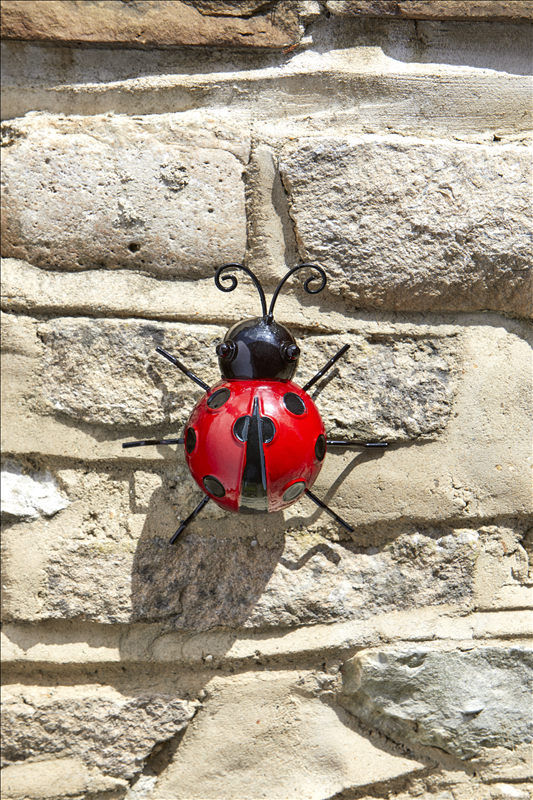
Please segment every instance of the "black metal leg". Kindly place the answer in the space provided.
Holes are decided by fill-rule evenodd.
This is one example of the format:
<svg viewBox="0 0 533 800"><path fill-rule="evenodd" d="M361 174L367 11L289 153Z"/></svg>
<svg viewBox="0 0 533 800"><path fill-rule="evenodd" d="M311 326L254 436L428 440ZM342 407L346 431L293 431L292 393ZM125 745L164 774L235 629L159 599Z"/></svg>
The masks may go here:
<svg viewBox="0 0 533 800"><path fill-rule="evenodd" d="M179 360L169 353L160 347L156 347L156 352L168 359L172 363L176 366L188 377L198 385L206 391L208 391L210 387L193 373L184 366Z"/></svg>
<svg viewBox="0 0 533 800"><path fill-rule="evenodd" d="M345 354L350 347L350 345L346 344L331 358L321 370L319 370L311 380L307 382L303 388L303 390L307 392L340 358Z"/></svg>
<svg viewBox="0 0 533 800"><path fill-rule="evenodd" d="M174 544L180 535L201 511L210 499L209 496L205 495L202 500L189 516L187 518L179 527L176 532L170 540L170 544Z"/></svg>
<svg viewBox="0 0 533 800"><path fill-rule="evenodd" d="M163 444L161 445L183 444L185 440L182 438L178 438L176 439L148 440L137 441L124 443L122 445L122 449L141 446L158 445Z"/></svg>
<svg viewBox="0 0 533 800"><path fill-rule="evenodd" d="M327 446L338 447L343 447L347 448L352 447L359 449L366 448L384 448L388 446L389 442L374 442L366 443L352 442L345 440L331 440L327 439Z"/></svg>
<svg viewBox="0 0 533 800"><path fill-rule="evenodd" d="M321 500L308 489L307 489L305 493L315 504L324 510L334 519L346 530L350 533L354 533L354 528L351 526L333 511Z"/></svg>

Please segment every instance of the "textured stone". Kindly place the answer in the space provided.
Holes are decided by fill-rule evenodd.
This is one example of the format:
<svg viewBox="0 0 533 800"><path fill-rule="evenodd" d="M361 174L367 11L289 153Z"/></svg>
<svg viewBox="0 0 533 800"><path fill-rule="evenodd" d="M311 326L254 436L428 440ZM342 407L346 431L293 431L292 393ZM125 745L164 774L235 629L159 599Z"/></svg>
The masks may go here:
<svg viewBox="0 0 533 800"><path fill-rule="evenodd" d="M392 17L396 19L463 20L499 20L514 21L533 20L533 11L529 0L460 0L391 0L327 0L326 7L330 13L342 16Z"/></svg>
<svg viewBox="0 0 533 800"><path fill-rule="evenodd" d="M282 627L367 618L375 614L411 607L448 603L467 605L472 595L472 574L478 550L476 533L472 531L436 531L401 536L381 548L362 548L349 543L327 542L316 534L289 535L276 547L262 547L256 542L215 539L189 535L178 552L169 554L158 540L140 543L135 556L132 581L133 618L142 621L171 619L176 629L203 630L219 625L251 628ZM56 590L68 605L70 596L75 607L75 578L72 583L63 577L66 565L53 568L58 585ZM55 617L50 596L49 614ZM84 570L78 569L71 576L81 575Z"/></svg>
<svg viewBox="0 0 533 800"><path fill-rule="evenodd" d="M12 462L6 462L2 469L1 483L2 489L1 512L11 517L26 518L37 518L41 513L45 516L52 516L69 505L69 501L58 492L58 487L50 472L31 472L25 475L20 466Z"/></svg>
<svg viewBox="0 0 533 800"><path fill-rule="evenodd" d="M35 690L12 687L7 689L2 706L3 767L9 763L34 759L38 756L79 758L88 769L98 768L102 773L129 781L141 771L147 758L157 744L168 740L185 729L194 715L196 705L177 698L150 693L129 697L110 690L102 690L89 696L83 695L83 690Z"/></svg>
<svg viewBox="0 0 533 800"><path fill-rule="evenodd" d="M505 648L481 648L467 652L451 652L426 649L402 649L386 651L364 651L353 658L344 667L340 702L368 726L395 740L435 747L463 759L468 759L480 754L484 748L510 747L532 742L533 730L530 708L533 673L532 651L518 646Z"/></svg>
<svg viewBox="0 0 533 800"><path fill-rule="evenodd" d="M180 630L207 630L217 626L255 628L284 627L359 619L402 609L447 604L465 608L473 603L475 564L480 554L479 535L472 529L437 528L380 537L378 546L333 541L323 536L338 537L338 527L327 517L309 518L309 501L296 505L286 523L279 514L264 520L223 515L211 504L175 548L167 543L178 524L177 511L183 519L200 498L182 461L155 474L139 470L132 475L125 469L106 470L99 476L93 472L81 479L74 470L62 470L58 475L74 503L44 529L38 522L15 527L4 534L5 566L4 620L84 619L107 624L134 622L165 622ZM508 535L508 550L514 549Z"/></svg>
<svg viewBox="0 0 533 800"><path fill-rule="evenodd" d="M242 51L213 50L196 52L189 48L157 50L75 47L4 41L2 45L2 117L6 122L5 141L17 134L12 121L38 109L56 114L91 116L96 114L157 115L179 111L180 136L192 120L207 125L215 118L245 132L253 126L256 145L322 134L393 133L491 144L498 149L505 142L528 142L533 117L530 99L530 31L527 25L418 22L402 21L323 17L313 25L313 51L263 56ZM283 202L270 212L272 223L278 214L286 215L283 192L279 195ZM255 255L258 243L255 232L249 241Z"/></svg>
<svg viewBox="0 0 533 800"><path fill-rule="evenodd" d="M97 769L88 770L80 759L66 757L55 759L45 759L32 763L16 763L2 769L2 800L60 800L61 798L79 800L83 798L102 798L114 800L124 796L124 792L127 788L127 782L123 780L104 776Z"/></svg>
<svg viewBox="0 0 533 800"><path fill-rule="evenodd" d="M279 167L288 193L302 260L317 261L329 269L331 288L357 307L418 311L498 310L519 316L532 315L533 292L530 250L530 210L531 160L526 148L507 146L495 148L392 137L367 137L312 139L286 150Z"/></svg>
<svg viewBox="0 0 533 800"><path fill-rule="evenodd" d="M266 631L219 628L207 632L169 631L165 623L112 625L55 620L33 624L4 622L1 633L2 661L7 671L11 669L25 671L49 669L54 665L61 670L93 669L99 665L111 670L127 671L141 664L150 663L149 671L177 666L181 669L193 667L192 673L201 669L241 669L245 663L249 667L279 663L323 663L324 657L333 663L340 657L347 658L363 647L383 647L385 643L399 647L433 645L451 646L465 652L492 640L500 643L507 638L527 640L531 637L531 610L477 612L465 613L465 609L445 604L376 614L362 620L301 626L280 632L277 628ZM514 766L510 761L508 776L518 780L531 774L530 761L518 753ZM504 773L505 748L495 748L492 778ZM212 660L205 660L207 654L212 656Z"/></svg>
<svg viewBox="0 0 533 800"><path fill-rule="evenodd" d="M246 798L250 800L280 800L285 797L294 800L321 800L343 790L407 775L422 769L421 764L367 739L354 730L349 715L327 701L327 691L334 681L334 676L287 671L263 673L259 678L251 672L232 679L215 679L206 686L205 710L188 730L172 763L159 780L149 797L158 800L173 800L181 796L193 800ZM319 698L321 692L326 691L325 702Z"/></svg>
<svg viewBox="0 0 533 800"><path fill-rule="evenodd" d="M77 318L55 320L40 326L38 332L47 349L41 368L43 392L50 409L79 421L110 426L148 427L164 423L181 430L202 391L154 352L160 346L175 354L196 374L211 385L220 379L214 348L225 334L225 328L135 321L87 320ZM383 333L369 336L344 335L332 343L331 337L314 337L301 341L303 354L296 380L302 385L346 342L353 347L340 363L335 375L331 374L312 390L331 438L406 440L434 435L447 427L456 385L458 353L455 337L433 337Z"/></svg>
<svg viewBox="0 0 533 800"><path fill-rule="evenodd" d="M178 325L129 320L58 319L40 326L39 335L47 347L42 366L43 393L50 409L81 422L111 426L149 427L163 423L172 425L179 435L195 403L204 392L154 350L159 346L176 355L201 379L212 385L220 379L214 346L224 338L225 329L213 326Z"/></svg>
<svg viewBox="0 0 533 800"><path fill-rule="evenodd" d="M245 135L221 131L219 126L182 128L175 115L133 119L119 116L87 117L75 121L34 114L9 124L16 133L3 152L2 165L3 196L2 204L3 254L23 258L42 268L72 270L129 268L165 275L195 278L213 275L213 266L243 259L246 245L246 223L244 207L243 163L248 147Z"/></svg>
<svg viewBox="0 0 533 800"><path fill-rule="evenodd" d="M289 46L298 40L298 19L291 2L268 3L268 13L263 13L265 2L234 3L221 2L217 13L225 16L221 19L216 16L212 18L214 3L181 2L177 0L150 0L133 4L114 0L80 5L72 0L49 0L45 3L15 0L2 0L2 38L44 41L140 46L200 46L277 48Z"/></svg>
<svg viewBox="0 0 533 800"><path fill-rule="evenodd" d="M339 363L335 375L331 373L311 390L325 422L328 437L364 441L378 440L403 441L429 437L443 431L449 420L456 388L459 363L459 343L456 337L394 335L383 332L364 337L342 336L333 344L331 336L308 339L303 343L302 370L307 374L300 379L302 383L315 372L315 368L325 364L344 343L350 343L351 349Z"/></svg>

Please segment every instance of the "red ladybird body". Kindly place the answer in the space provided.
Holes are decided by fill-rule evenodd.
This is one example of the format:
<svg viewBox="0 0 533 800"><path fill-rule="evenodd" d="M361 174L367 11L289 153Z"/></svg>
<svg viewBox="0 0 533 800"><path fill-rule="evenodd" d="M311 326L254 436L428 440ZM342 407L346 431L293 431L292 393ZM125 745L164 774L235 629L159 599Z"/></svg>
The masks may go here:
<svg viewBox="0 0 533 800"><path fill-rule="evenodd" d="M298 365L300 350L288 328L274 320L273 313L280 290L289 277L299 270L315 270L321 279L317 288L311 288L312 277L305 280L304 289L308 294L318 294L327 284L323 268L313 264L303 264L291 268L278 284L267 312L265 295L260 282L249 268L239 264L228 264L216 269L215 284L222 292L231 292L237 287L237 279L226 271L242 270L251 278L260 295L262 316L243 320L233 325L216 348L222 380L210 388L174 356L157 346L157 351L177 367L192 381L203 388L205 393L194 408L185 427L183 439L163 439L124 443L123 447L184 443L186 461L192 477L204 493L203 499L182 523L170 541L174 543L210 499L226 510L236 513L265 513L279 511L291 505L304 494L352 534L353 528L310 491L320 471L328 446L361 447L358 443L326 440L323 420L307 391L349 350L347 343L301 388L292 381ZM384 447L386 443L368 443L363 446Z"/></svg>
<svg viewBox="0 0 533 800"><path fill-rule="evenodd" d="M195 406L185 428L185 455L190 472L201 489L222 508L234 512L246 513L278 511L291 505L314 483L320 471L326 451L324 424L311 397L292 381L266 380L222 380L210 389Z"/></svg>

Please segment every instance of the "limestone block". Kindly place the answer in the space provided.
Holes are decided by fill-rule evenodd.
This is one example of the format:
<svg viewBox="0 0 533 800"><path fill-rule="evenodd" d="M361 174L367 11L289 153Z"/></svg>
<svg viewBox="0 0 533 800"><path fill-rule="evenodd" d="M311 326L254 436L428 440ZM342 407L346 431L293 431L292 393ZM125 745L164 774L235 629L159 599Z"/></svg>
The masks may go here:
<svg viewBox="0 0 533 800"><path fill-rule="evenodd" d="M217 326L180 325L132 320L101 320L60 318L39 326L37 332L47 349L41 367L43 397L49 410L81 422L112 427L149 427L163 423L172 425L179 435L196 402L205 392L155 351L157 345L174 354L205 382L212 385L221 379L214 347L224 338L225 329Z"/></svg>
<svg viewBox="0 0 533 800"><path fill-rule="evenodd" d="M178 630L206 630L216 627L274 628L372 618L376 614L449 603L464 609L473 602L476 561L482 554L476 529L429 527L371 537L378 545L364 544L364 539L337 541L340 529L326 516L306 517L305 502L296 505L286 522L281 514L251 520L226 514L210 504L175 547L167 542L179 524L200 499L183 462L164 462L154 473L143 470L132 472L124 466L89 471L84 476L73 470L59 470L58 478L73 503L45 525L40 521L15 525L4 533L5 586L4 619L14 621L79 619L111 624L134 622L163 622Z"/></svg>
<svg viewBox="0 0 533 800"><path fill-rule="evenodd" d="M407 775L421 769L422 765L360 735L354 728L348 714L318 697L321 683L308 674L288 671L257 674L247 673L231 679L215 678L206 686L207 698L204 709L189 728L172 763L162 775L149 797L158 800L173 800L177 797L186 797L192 800L232 800L236 797L245 797L249 800L282 800L321 800L344 790Z"/></svg>
<svg viewBox="0 0 533 800"><path fill-rule="evenodd" d="M38 109L57 114L91 116L98 114L163 115L171 109L179 113L179 138L194 120L203 127L215 118L239 132L254 130L254 140L270 144L318 134L394 133L483 143L528 142L531 126L530 79L530 27L496 22L443 24L432 22L417 22L417 32L412 21L351 19L323 15L313 26L314 47L306 51L251 59L248 53L215 49L199 54L189 48L175 50L77 46L65 51L64 46L15 41L2 41L2 119L6 120L5 140L8 144L19 128L12 121ZM282 192L277 196L271 197L278 207L269 220L285 222L286 210ZM255 256L258 243L256 229L250 243Z"/></svg>
<svg viewBox="0 0 533 800"><path fill-rule="evenodd" d="M212 3L171 0L150 0L134 6L112 0L81 6L70 0L47 0L46 4L16 0L4 0L2 7L2 38L72 43L76 42L140 46L196 46L277 48L289 46L298 40L298 17L291 3L283 0L268 6L268 13L264 13L264 2L235 3L225 2Z"/></svg>
<svg viewBox="0 0 533 800"><path fill-rule="evenodd" d="M211 326L180 325L135 321L76 319L55 319L38 327L38 336L45 343L46 353L41 366L43 394L49 409L76 420L100 425L147 427L168 422L181 430L202 391L156 353L157 345L177 355L196 374L211 385L221 379L214 347L225 336L226 328ZM360 440L408 440L441 432L447 426L455 390L459 357L456 337L397 335L384 333L372 336L342 335L333 342L331 337L315 337L302 341L302 358L296 381L303 384L346 342L352 347L335 371L312 390L330 436Z"/></svg>
<svg viewBox="0 0 533 800"><path fill-rule="evenodd" d="M290 202L301 259L319 262L329 270L331 288L356 307L427 312L494 309L519 316L531 316L533 293L529 237L531 230L530 208L531 158L524 147L506 146L499 148L406 138L363 136L306 140L286 148L279 165Z"/></svg>
<svg viewBox="0 0 533 800"><path fill-rule="evenodd" d="M367 0L327 0L326 7L330 13L346 17L353 16L390 17L397 19L464 20L495 20L518 21L533 20L533 14L530 3L525 0L465 0L417 0L401 0L394 2Z"/></svg>
<svg viewBox="0 0 533 800"><path fill-rule="evenodd" d="M30 767L31 760L39 756L79 758L86 770L96 769L106 775L130 781L141 771L147 758L158 743L166 741L185 729L196 712L196 704L178 698L149 692L128 696L108 688L95 690L88 687L46 689L12 686L7 688L2 703L3 764L29 760L26 766Z"/></svg>
<svg viewBox="0 0 533 800"><path fill-rule="evenodd" d="M315 400L323 417L329 437L362 441L411 441L418 438L431 438L446 429L452 409L461 358L458 337L411 336L407 333L396 335L384 332L364 337L342 335L334 343L331 337L314 337L303 342L302 351L302 383L312 376L318 367L326 363L344 343L351 344L351 349L338 364L335 374L328 374L324 380L311 389L311 394Z"/></svg>
<svg viewBox="0 0 533 800"><path fill-rule="evenodd" d="M69 505L69 501L62 496L53 477L49 471L42 472L34 471L27 474L23 474L21 467L13 462L7 462L2 466L1 483L2 490L1 512L11 517L26 518L36 518L41 514L45 516L52 516Z"/></svg>
<svg viewBox="0 0 533 800"><path fill-rule="evenodd" d="M214 265L243 260L246 244L246 223L244 205L243 163L238 159L249 147L246 133L227 132L214 125L213 129L181 128L175 115L146 118L113 116L64 118L35 114L9 124L14 133L2 155L3 196L2 217L4 255L23 258L42 268L70 270L131 268L162 275L177 275L189 279L212 275Z"/></svg>
<svg viewBox="0 0 533 800"><path fill-rule="evenodd" d="M428 648L363 651L348 662L343 669L343 688L338 700L365 724L395 740L435 747L463 759L469 759L481 753L484 748L512 747L533 741L533 727L530 711L531 688L533 679L533 660L531 650L518 645L500 648L484 647L466 652L437 650Z"/></svg>
<svg viewBox="0 0 533 800"><path fill-rule="evenodd" d="M103 775L96 769L88 770L81 759L73 757L61 757L56 759L45 759L30 763L16 763L2 769L2 800L61 800L61 798L102 797L116 797L122 795L128 784L125 780L118 779Z"/></svg>

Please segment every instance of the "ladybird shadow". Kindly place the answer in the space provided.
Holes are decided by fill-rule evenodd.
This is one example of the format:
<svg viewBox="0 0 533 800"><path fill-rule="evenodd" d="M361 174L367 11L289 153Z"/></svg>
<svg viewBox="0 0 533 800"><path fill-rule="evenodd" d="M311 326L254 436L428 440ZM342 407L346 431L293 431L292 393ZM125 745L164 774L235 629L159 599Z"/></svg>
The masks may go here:
<svg viewBox="0 0 533 800"><path fill-rule="evenodd" d="M219 627L237 628L245 625L279 562L285 546L283 514L270 514L265 527L265 515L246 516L229 514L223 517L210 513L210 507L187 528L173 546L169 541L179 524L164 479L162 487L154 491L146 510L133 507L132 511L147 513L133 559L131 588L132 622L163 623L171 630L199 632ZM202 497L197 491L190 499L191 509ZM184 517L189 509L179 509Z"/></svg>

